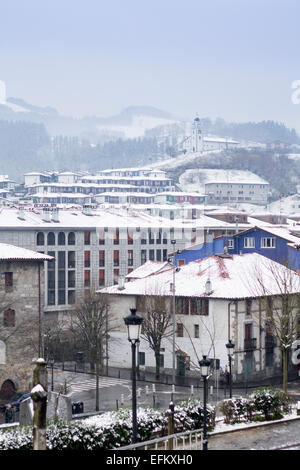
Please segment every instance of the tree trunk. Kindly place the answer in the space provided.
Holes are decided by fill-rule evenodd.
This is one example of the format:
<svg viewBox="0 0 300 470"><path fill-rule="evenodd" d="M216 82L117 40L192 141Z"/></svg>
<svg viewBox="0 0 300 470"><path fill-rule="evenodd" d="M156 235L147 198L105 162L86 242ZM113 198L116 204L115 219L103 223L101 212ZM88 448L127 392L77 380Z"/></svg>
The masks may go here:
<svg viewBox="0 0 300 470"><path fill-rule="evenodd" d="M160 378L160 354L158 353L159 354L155 354L156 370L156 380L159 380Z"/></svg>
<svg viewBox="0 0 300 470"><path fill-rule="evenodd" d="M287 390L288 374L288 350L287 348L283 348L282 350L283 360L283 390L286 394Z"/></svg>

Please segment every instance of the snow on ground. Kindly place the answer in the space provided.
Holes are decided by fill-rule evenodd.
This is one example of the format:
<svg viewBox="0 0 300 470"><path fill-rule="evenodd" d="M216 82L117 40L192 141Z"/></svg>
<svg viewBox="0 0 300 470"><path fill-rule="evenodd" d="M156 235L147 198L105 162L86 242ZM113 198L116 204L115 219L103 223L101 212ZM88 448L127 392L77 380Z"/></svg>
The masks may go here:
<svg viewBox="0 0 300 470"><path fill-rule="evenodd" d="M232 424L225 424L223 417L219 418L214 429L210 434L211 435L224 432L228 432L237 430L250 429L254 427L258 427L263 426L267 424L274 424L296 419L297 418L300 418L297 414L297 410L293 409L289 414L285 415L282 419L269 421L253 422L244 422Z"/></svg>

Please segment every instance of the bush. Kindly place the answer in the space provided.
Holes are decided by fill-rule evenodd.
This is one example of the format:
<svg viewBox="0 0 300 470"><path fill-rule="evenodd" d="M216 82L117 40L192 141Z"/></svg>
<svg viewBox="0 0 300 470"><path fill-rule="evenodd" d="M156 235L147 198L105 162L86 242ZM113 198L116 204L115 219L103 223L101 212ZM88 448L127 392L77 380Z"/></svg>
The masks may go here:
<svg viewBox="0 0 300 470"><path fill-rule="evenodd" d="M132 418L130 409L122 409L118 411L105 413L99 416L95 416L85 419L68 422L62 420L48 425L46 435L47 449L52 450L101 450L124 446L131 443L132 433ZM137 416L138 437L140 441L150 440L156 434L163 435L167 429L167 420L165 413L150 408L146 409L138 408ZM201 428L203 422L203 407L200 401L194 400L185 400L175 407L175 420L176 432ZM33 446L32 431L32 426L3 430L0 434L0 450L32 450ZM215 422L215 408L207 406L208 426L212 428Z"/></svg>
<svg viewBox="0 0 300 470"><path fill-rule="evenodd" d="M280 419L283 413L289 412L291 408L289 398L284 392L277 391L270 387L262 387L257 389L250 395L250 399L253 401L256 411L260 412L264 415L266 420L275 419Z"/></svg>
<svg viewBox="0 0 300 470"><path fill-rule="evenodd" d="M242 398L235 398L224 400L220 405L220 410L224 416L224 422L227 424L233 424L238 422L255 421L278 419L282 418L283 414L291 411L291 401L286 393L274 390L272 387L262 387L255 390L248 399Z"/></svg>

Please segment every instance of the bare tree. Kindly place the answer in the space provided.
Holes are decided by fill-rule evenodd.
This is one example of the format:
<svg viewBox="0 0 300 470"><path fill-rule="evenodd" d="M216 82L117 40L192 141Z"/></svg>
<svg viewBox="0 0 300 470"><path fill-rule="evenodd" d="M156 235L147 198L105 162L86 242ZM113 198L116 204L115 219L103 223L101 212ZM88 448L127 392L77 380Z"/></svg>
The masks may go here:
<svg viewBox="0 0 300 470"><path fill-rule="evenodd" d="M105 353L105 347L108 341L109 332L114 329L113 323L113 319L108 315L109 309L108 299L106 295L96 293L92 291L80 301L70 313L70 330L76 338L79 338L86 350L91 368L95 372L96 378L96 410L99 411L99 376L103 369Z"/></svg>
<svg viewBox="0 0 300 470"><path fill-rule="evenodd" d="M265 332L271 338L273 337L281 350L282 356L283 391L287 392L288 372L288 359L290 351L299 331L300 285L300 276L286 265L282 265L266 258L260 265L256 267L250 282L255 296L260 298L261 306L261 312L259 321L261 330Z"/></svg>
<svg viewBox="0 0 300 470"><path fill-rule="evenodd" d="M138 309L141 313L144 319L142 326L142 336L148 344L150 349L154 352L155 360L156 379L159 380L160 376L160 357L162 340L172 335L172 331L171 326L172 326L171 315L166 304L167 301L165 297L161 296L147 296L142 298L139 298ZM143 305L141 305L141 300L143 301Z"/></svg>

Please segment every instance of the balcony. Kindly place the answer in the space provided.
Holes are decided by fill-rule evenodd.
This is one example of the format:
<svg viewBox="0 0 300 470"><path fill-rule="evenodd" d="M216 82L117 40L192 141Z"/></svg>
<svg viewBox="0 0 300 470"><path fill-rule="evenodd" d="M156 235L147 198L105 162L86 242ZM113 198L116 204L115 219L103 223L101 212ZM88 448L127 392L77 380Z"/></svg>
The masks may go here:
<svg viewBox="0 0 300 470"><path fill-rule="evenodd" d="M255 338L245 338L244 341L244 351L252 351L256 349L256 345L257 339Z"/></svg>

